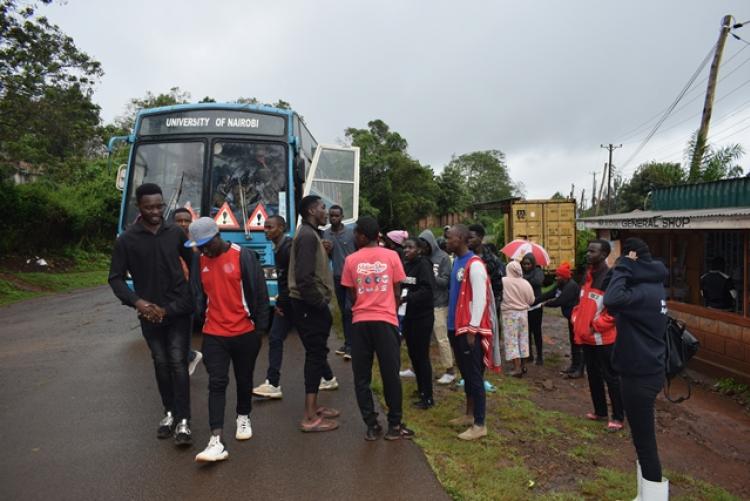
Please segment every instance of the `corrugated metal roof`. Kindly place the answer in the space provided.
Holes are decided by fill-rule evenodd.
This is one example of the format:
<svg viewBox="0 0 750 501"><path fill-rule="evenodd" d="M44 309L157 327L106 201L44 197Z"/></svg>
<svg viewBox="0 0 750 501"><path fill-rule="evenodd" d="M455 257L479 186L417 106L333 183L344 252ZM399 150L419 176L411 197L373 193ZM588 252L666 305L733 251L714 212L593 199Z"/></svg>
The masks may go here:
<svg viewBox="0 0 750 501"><path fill-rule="evenodd" d="M673 186L666 188L655 189L652 193L651 200L651 210L675 210L702 209L722 207L745 207L750 205L750 178L744 177L708 182Z"/></svg>
<svg viewBox="0 0 750 501"><path fill-rule="evenodd" d="M717 230L750 229L750 207L731 207L727 208L699 209L684 210L644 211L638 210L626 213L581 218L577 219L577 228L600 229L646 230Z"/></svg>

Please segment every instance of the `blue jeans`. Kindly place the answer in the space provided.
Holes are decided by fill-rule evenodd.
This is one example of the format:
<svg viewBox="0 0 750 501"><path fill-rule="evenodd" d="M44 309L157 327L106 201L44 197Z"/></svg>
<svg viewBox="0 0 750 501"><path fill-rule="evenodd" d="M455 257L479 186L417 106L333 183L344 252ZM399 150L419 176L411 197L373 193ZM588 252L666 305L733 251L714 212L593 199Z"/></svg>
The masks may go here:
<svg viewBox="0 0 750 501"><path fill-rule="evenodd" d="M190 330L189 326L190 315L171 318L168 324L155 324L145 321L141 322L142 333L150 349L155 370L157 384L165 411L172 412L177 420L190 419L190 393L188 369L188 351Z"/></svg>
<svg viewBox="0 0 750 501"><path fill-rule="evenodd" d="M272 386L279 386L280 380L280 372L283 356L283 344L289 331L292 327L291 308L286 307L283 317L274 311L271 328L269 334L269 346L268 353L269 365L266 378Z"/></svg>
<svg viewBox="0 0 750 501"><path fill-rule="evenodd" d="M351 300L347 292L347 288L341 285L341 277L334 277L336 298L341 313L345 347L351 348L352 318L352 305Z"/></svg>

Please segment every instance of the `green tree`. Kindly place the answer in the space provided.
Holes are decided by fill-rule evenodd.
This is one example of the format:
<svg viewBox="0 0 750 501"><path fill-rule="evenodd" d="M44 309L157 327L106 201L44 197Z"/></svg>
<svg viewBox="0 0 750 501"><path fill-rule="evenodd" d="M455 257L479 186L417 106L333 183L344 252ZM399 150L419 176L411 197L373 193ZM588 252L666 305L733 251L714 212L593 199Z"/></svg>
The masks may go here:
<svg viewBox="0 0 750 501"><path fill-rule="evenodd" d="M561 192L557 191L552 195L551 199L554 200L563 200L567 198Z"/></svg>
<svg viewBox="0 0 750 501"><path fill-rule="evenodd" d="M469 153L457 157L453 156L447 167L457 170L466 181L466 185L471 197L471 202L475 203L498 200L521 194L521 187L513 182L509 175L504 153L498 150L487 150Z"/></svg>
<svg viewBox="0 0 750 501"><path fill-rule="evenodd" d="M649 162L639 166L631 177L617 192L617 210L627 212L637 209L644 209L644 202L649 192L656 189L682 184L686 181L687 175L679 163L669 163Z"/></svg>
<svg viewBox="0 0 750 501"><path fill-rule="evenodd" d="M697 163L691 162L696 146L696 133L689 140L685 151L686 163L690 165L690 169L687 178L687 182L707 182L741 176L743 175L743 169L738 163L745 153L743 147L738 144L734 144L721 147L715 147L709 144L705 145L703 155Z"/></svg>
<svg viewBox="0 0 750 501"><path fill-rule="evenodd" d="M191 93L181 90L179 86L171 87L168 92L156 95L149 91L143 97L137 98L133 98L127 103L125 113L116 119L115 123L124 135L132 130L135 123L135 118L138 111L143 109L189 103L191 99Z"/></svg>
<svg viewBox="0 0 750 501"><path fill-rule="evenodd" d="M438 192L438 187L434 180L432 170L411 158L407 152L408 143L401 135L392 130L381 120L369 121L367 129L348 128L345 132L347 140L353 145L360 148L360 207L377 209L369 212L376 216L383 229L404 228L412 228L420 218L432 213L436 207L435 202Z"/></svg>
<svg viewBox="0 0 750 501"><path fill-rule="evenodd" d="M0 0L0 162L7 168L23 161L46 167L85 153L90 139L94 137L99 123L99 108L91 102L92 86L103 73L99 63L77 48L73 40L43 16L37 14L36 3L28 3L15 0ZM49 4L52 0L40 0L40 4Z"/></svg>
<svg viewBox="0 0 750 501"><path fill-rule="evenodd" d="M460 212L466 209L471 204L471 196L467 186L465 180L457 166L453 165L448 165L443 170L441 174L435 178L438 189L438 197L436 201L438 215L443 215Z"/></svg>

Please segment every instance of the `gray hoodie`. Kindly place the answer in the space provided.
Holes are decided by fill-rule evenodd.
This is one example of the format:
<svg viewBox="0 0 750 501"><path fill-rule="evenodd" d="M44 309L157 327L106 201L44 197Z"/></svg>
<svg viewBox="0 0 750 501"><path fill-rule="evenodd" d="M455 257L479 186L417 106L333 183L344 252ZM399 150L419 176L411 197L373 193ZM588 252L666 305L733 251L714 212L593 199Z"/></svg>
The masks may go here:
<svg viewBox="0 0 750 501"><path fill-rule="evenodd" d="M418 237L425 239L430 245L433 253L428 257L432 265L435 278L435 288L433 292L433 301L434 307L448 307L449 297L450 276L452 267L452 263L449 255L438 247L436 240L432 232L428 229L423 231Z"/></svg>

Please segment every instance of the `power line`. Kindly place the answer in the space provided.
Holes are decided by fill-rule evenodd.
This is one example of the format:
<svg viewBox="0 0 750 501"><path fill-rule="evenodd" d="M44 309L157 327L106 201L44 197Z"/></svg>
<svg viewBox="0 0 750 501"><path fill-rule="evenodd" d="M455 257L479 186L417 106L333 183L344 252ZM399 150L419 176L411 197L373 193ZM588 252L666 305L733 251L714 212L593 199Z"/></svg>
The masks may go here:
<svg viewBox="0 0 750 501"><path fill-rule="evenodd" d="M633 159L638 155L664 122L670 115L685 95L703 69L711 58L717 45L718 44L714 44L701 63L676 98L650 132L643 140L636 150L624 163L621 168L623 169L628 166Z"/></svg>

